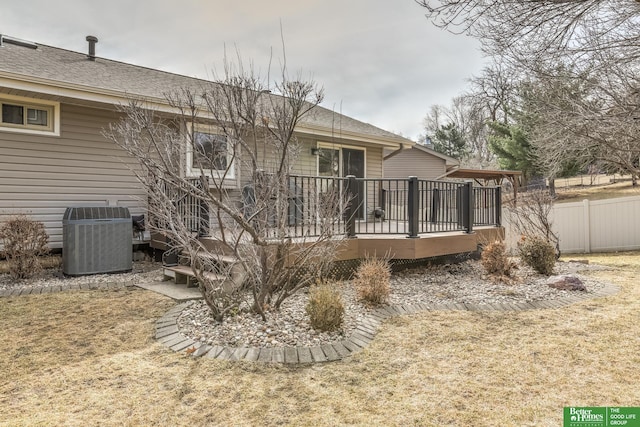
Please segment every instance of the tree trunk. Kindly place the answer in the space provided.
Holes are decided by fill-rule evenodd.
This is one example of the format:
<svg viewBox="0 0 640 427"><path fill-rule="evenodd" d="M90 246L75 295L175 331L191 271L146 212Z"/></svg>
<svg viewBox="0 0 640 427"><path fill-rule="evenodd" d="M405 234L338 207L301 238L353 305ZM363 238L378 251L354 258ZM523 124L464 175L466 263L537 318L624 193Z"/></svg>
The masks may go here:
<svg viewBox="0 0 640 427"><path fill-rule="evenodd" d="M554 198L556 197L556 193L555 180L554 178L549 178L549 192L551 197Z"/></svg>

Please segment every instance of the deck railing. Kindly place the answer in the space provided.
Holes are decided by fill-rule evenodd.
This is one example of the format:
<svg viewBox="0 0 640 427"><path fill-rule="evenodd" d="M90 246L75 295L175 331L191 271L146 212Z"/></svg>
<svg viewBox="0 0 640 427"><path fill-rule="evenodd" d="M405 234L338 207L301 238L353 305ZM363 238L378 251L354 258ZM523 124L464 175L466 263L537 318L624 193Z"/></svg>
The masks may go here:
<svg viewBox="0 0 640 427"><path fill-rule="evenodd" d="M398 234L413 237L428 233L459 232L472 233L474 226L501 226L501 196L500 187L474 187L471 182L423 180L413 177L402 179L374 179L350 177L324 177L297 175L290 175L285 212L286 232L289 237L308 237L318 236L329 227L334 234L342 234L352 237L362 234ZM203 203L186 193L172 195L179 213L184 215L195 231L202 235L208 227L209 211ZM269 214L275 218L277 214Z"/></svg>
<svg viewBox="0 0 640 427"><path fill-rule="evenodd" d="M207 235L210 224L209 213L209 207L202 199L194 196L193 191L203 190L203 182L199 179L190 179L185 182L169 183L165 181L159 181L154 191L158 191L158 193L149 199L149 211L151 216L150 220L156 222L155 226L161 229L170 227L170 223L176 223L175 219L180 219L180 221L190 233L195 233L199 236ZM166 204L167 208L163 209L163 215L153 218L153 203L159 203Z"/></svg>
<svg viewBox="0 0 640 427"><path fill-rule="evenodd" d="M405 234L413 238L421 234L460 231L471 233L474 226L500 226L501 196L499 187L475 187L469 182L422 180L412 177L405 179L372 179L351 177L341 178L291 175L289 188L293 190L290 211L296 214L290 217L291 236L312 236L317 228L314 224L315 218L307 211L317 213L318 194L323 194L323 189L339 189L343 201L342 214L336 224L346 235L353 237L359 234Z"/></svg>
<svg viewBox="0 0 640 427"><path fill-rule="evenodd" d="M353 228L354 234L406 234L410 237L416 237L421 234L441 232L462 231L471 232L473 227L467 201L471 202L468 194L469 184L456 182L421 180L413 177L406 179L376 179L352 178L359 186L362 197L358 200L363 206L356 213ZM351 217L349 212L346 216Z"/></svg>
<svg viewBox="0 0 640 427"><path fill-rule="evenodd" d="M501 191L501 187L498 186L494 187L474 187L474 225L481 226L501 226L501 214L502 206L501 202L502 198Z"/></svg>

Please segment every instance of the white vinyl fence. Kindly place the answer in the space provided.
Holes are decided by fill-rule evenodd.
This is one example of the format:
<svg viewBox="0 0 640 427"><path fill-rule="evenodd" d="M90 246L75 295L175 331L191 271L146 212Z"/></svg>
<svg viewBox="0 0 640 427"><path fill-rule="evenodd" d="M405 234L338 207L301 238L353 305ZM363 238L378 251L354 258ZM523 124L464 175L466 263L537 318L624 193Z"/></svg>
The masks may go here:
<svg viewBox="0 0 640 427"><path fill-rule="evenodd" d="M583 200L583 202L560 204L554 205L552 212L553 229L558 234L560 241L560 249L562 253L583 253L634 250L640 249L640 196L594 201ZM508 222L508 213L503 214L507 244L511 249L515 249L518 237Z"/></svg>

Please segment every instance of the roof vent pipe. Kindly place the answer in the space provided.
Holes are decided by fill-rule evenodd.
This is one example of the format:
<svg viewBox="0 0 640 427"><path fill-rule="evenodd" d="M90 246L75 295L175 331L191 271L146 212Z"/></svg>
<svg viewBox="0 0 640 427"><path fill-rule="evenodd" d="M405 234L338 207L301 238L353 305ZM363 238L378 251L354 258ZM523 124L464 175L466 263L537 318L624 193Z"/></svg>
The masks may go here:
<svg viewBox="0 0 640 427"><path fill-rule="evenodd" d="M95 45L98 41L97 37L90 35L86 37L86 40L89 44L88 51L88 55L87 55L89 60L95 61Z"/></svg>

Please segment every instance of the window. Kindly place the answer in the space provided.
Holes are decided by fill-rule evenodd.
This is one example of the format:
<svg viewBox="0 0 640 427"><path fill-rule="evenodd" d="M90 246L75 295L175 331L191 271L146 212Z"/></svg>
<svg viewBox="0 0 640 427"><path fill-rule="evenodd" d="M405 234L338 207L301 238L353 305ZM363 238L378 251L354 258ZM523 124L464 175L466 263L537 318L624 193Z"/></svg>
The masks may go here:
<svg viewBox="0 0 640 427"><path fill-rule="evenodd" d="M187 151L187 174L193 176L198 176L202 173L208 176L219 177L226 173L225 177L231 179L235 178L232 162L232 156L230 152L227 137L223 135L198 131L193 131L193 146Z"/></svg>
<svg viewBox="0 0 640 427"><path fill-rule="evenodd" d="M340 158L340 154L339 150L326 148L318 148L318 175L325 177L339 176L340 170L340 164L339 160Z"/></svg>
<svg viewBox="0 0 640 427"><path fill-rule="evenodd" d="M227 167L227 148L226 137L221 135L210 134L199 132L194 132L194 153L191 167L207 170L215 170L224 171Z"/></svg>
<svg viewBox="0 0 640 427"><path fill-rule="evenodd" d="M59 135L59 127L56 116L59 104L46 101L38 101L20 97L9 97L7 98L0 98L1 113L0 120L0 127L10 131L30 133L52 133Z"/></svg>

